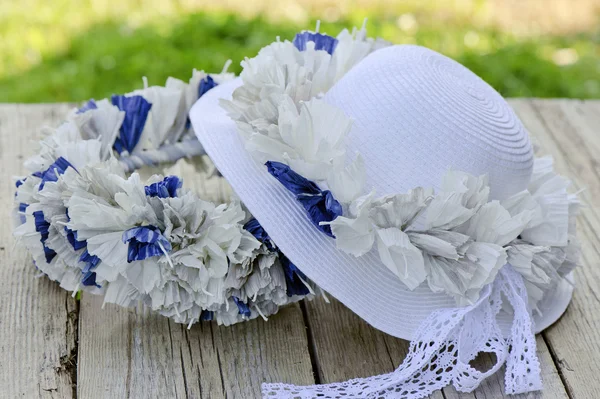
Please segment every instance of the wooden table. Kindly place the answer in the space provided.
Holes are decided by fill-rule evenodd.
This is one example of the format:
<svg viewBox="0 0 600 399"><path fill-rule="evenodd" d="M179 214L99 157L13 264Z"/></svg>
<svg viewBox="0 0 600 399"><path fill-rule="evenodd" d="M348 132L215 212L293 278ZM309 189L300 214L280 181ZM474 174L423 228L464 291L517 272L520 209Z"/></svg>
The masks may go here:
<svg viewBox="0 0 600 399"><path fill-rule="evenodd" d="M220 327L213 323L196 324L191 330L142 309L125 309L109 305L101 311L102 299L85 294L79 302L46 278L36 278L36 271L25 251L14 247L9 210L12 206L14 183L9 177L23 174L22 160L33 153L40 126L57 124L73 104L31 105L0 105L0 161L4 178L0 180L2 196L0 258L0 397L5 398L222 398L253 398L259 396L261 382L268 381L308 384L331 382L392 371L404 359L408 342L388 336L372 328L339 303L326 304L322 299L296 304L283 309L267 322L256 320L229 327ZM583 267L576 271L577 286L572 303L561 320L537 337L545 388L543 392L527 395L532 398L600 398L600 208L596 206L600 197L600 101L546 100L517 99L510 101L543 153L554 155L558 171L573 178L577 189L586 188L581 197L587 205L579 219L579 233L583 243ZM451 387L435 394L432 398L503 398L503 374L497 373L471 394L458 393ZM208 180L184 170L187 185L204 192L212 199L227 194L227 185L217 179ZM478 360L480 367L490 366L492 359L484 355Z"/></svg>

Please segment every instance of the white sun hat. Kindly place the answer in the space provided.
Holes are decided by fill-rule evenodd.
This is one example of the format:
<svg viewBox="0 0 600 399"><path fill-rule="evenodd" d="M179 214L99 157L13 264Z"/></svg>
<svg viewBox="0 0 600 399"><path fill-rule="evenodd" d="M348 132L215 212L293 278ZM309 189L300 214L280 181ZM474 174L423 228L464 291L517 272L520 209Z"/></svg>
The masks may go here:
<svg viewBox="0 0 600 399"><path fill-rule="evenodd" d="M246 59L241 77L218 86L202 97L191 110L190 118L197 137L215 165L280 250L307 277L376 328L394 336L414 341L406 361L393 374L314 387L267 384L263 392L270 397L393 397L420 398L450 383L462 391L471 391L506 362L506 393L518 393L542 389L533 335L551 325L565 311L572 294L572 271L579 253L573 230L577 199L566 191L569 182L554 174L549 158L535 159L526 129L500 94L464 66L427 48L409 45L386 46L383 42L366 39L364 30L336 38L304 31L292 43L279 41L263 49L255 59ZM495 352L499 361L486 373L475 370L468 365L479 351Z"/></svg>

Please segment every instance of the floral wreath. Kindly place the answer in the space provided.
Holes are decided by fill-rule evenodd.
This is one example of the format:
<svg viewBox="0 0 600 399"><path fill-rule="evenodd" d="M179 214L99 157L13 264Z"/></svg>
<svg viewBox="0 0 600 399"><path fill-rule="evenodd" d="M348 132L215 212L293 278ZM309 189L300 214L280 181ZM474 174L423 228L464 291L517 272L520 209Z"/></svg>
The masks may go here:
<svg viewBox="0 0 600 399"><path fill-rule="evenodd" d="M70 112L63 123L55 129L45 128L46 137L40 142L40 153L24 162L31 174L16 181L14 235L32 255L37 269L75 296L80 290L104 296L104 302L128 307L141 302L156 312L189 326L201 320L213 320L226 325L277 312L278 307L314 295L317 288L280 252L259 224L236 199L229 203L217 205L200 199L195 192L182 188L182 180L176 176L153 175L144 183L137 172L126 177L125 173L141 167L203 154L203 150L193 133L187 115L196 100L215 86L233 78L233 74L226 73L228 63L221 74L207 74L195 69L189 83L169 77L164 87L145 85L144 89L98 101L90 100L83 106Z"/></svg>

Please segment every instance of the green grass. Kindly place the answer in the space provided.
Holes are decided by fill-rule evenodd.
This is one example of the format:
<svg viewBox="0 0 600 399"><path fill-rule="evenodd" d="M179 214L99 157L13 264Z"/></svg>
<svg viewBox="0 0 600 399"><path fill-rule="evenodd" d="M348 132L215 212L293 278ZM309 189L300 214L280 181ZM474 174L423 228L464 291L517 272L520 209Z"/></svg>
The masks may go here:
<svg viewBox="0 0 600 399"><path fill-rule="evenodd" d="M276 24L260 18L247 19L235 15L219 13L204 14L200 13L157 19L145 22L134 28L121 21L98 22L67 38L66 43L55 51L40 52L40 59L29 67L24 67L20 55L6 47L0 47L0 58L5 57L4 71L0 67L0 102L43 102L78 101L93 97L102 98L115 93L123 93L141 87L141 76L147 76L151 84L163 84L168 75L187 80L193 68L218 72L229 57L233 60L232 71L239 73L241 60L246 56L254 56L261 47L271 42L279 35L283 39L292 39L296 32L313 26L301 26L289 21ZM379 35L396 43L415 43L429 47L456 59L478 74L505 96L588 98L600 98L600 55L598 34L590 33L568 36L542 36L522 38L488 28L478 30L455 23L445 25L437 24L421 25L415 30L399 29L396 18L377 15L369 20L368 29L371 36ZM321 30L336 35L341 29L363 23L357 19L322 24ZM570 55L575 54L569 65L561 66L554 63L561 51Z"/></svg>

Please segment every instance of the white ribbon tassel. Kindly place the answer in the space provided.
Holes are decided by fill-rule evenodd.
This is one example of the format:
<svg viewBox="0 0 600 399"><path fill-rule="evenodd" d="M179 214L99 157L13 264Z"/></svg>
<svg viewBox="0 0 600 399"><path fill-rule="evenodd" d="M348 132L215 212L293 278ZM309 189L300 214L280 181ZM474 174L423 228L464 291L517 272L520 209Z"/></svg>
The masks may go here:
<svg viewBox="0 0 600 399"><path fill-rule="evenodd" d="M502 269L494 282L484 288L478 301L473 305L461 308L442 309L433 313L422 323L410 345L409 352L404 362L393 372L378 376L350 380L345 382L308 386L297 386L285 384L262 384L263 398L327 398L331 399L372 398L420 399L452 383L459 392L472 392L484 379L493 374L506 363L505 388L506 394L518 394L542 389L539 362L537 358L533 323L527 304L527 294L522 277L507 264ZM497 321L503 299L507 299L514 311L510 338L504 340ZM487 371L481 372L473 368L469 363L474 360L479 352L489 352L496 354L496 363Z"/></svg>

